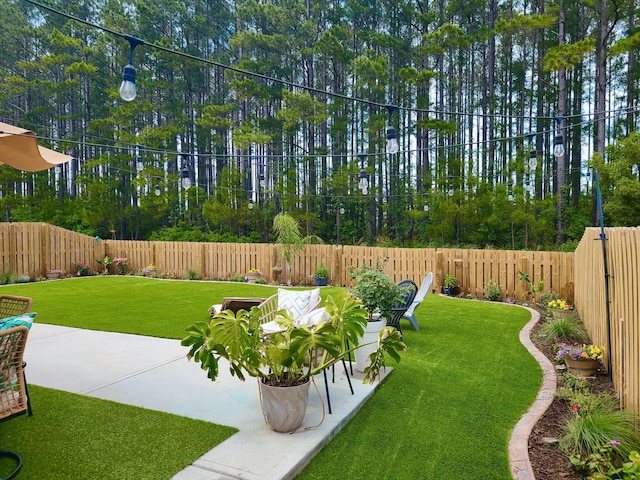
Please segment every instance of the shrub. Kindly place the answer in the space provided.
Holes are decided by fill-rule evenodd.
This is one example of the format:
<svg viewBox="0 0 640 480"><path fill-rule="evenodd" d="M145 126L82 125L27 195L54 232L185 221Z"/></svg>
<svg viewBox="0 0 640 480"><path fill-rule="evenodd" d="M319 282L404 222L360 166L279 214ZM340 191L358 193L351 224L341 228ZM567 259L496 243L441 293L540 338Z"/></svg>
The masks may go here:
<svg viewBox="0 0 640 480"><path fill-rule="evenodd" d="M588 341L588 335L581 321L575 317L567 317L569 318L548 319L538 332L538 336L542 342L548 344L565 342L566 343L582 343Z"/></svg>
<svg viewBox="0 0 640 480"><path fill-rule="evenodd" d="M487 298L491 301L497 301L501 299L502 295L502 286L501 286L490 280L486 286L487 294Z"/></svg>
<svg viewBox="0 0 640 480"><path fill-rule="evenodd" d="M562 450L576 459L583 459L591 455L599 453L601 448L614 440L619 443L616 448L617 455L627 457L633 450L637 450L640 446L640 437L636 428L636 420L634 415L630 412L619 410L618 400L611 394L593 395L577 395L573 398L575 402L572 406L573 414L565 426L565 433L560 440L559 445Z"/></svg>
<svg viewBox="0 0 640 480"><path fill-rule="evenodd" d="M4 285L11 284L15 283L15 279L14 275L10 272L3 272L0 276L0 285Z"/></svg>
<svg viewBox="0 0 640 480"><path fill-rule="evenodd" d="M201 279L201 277L199 273L196 270L192 269L188 269L186 273L186 278L190 280L197 280Z"/></svg>

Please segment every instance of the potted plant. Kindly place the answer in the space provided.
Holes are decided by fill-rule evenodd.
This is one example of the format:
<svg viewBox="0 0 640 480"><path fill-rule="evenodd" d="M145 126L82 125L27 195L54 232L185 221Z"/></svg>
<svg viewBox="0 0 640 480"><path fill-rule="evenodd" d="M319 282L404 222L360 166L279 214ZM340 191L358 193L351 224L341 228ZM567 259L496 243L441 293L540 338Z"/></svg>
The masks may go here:
<svg viewBox="0 0 640 480"><path fill-rule="evenodd" d="M378 337L380 330L386 327L386 320L391 317L391 313L393 306L402 301L403 295L402 289L392 281L390 277L382 271L382 264L377 262L375 268L363 263L359 269L351 268L350 275L355 280L355 284L350 291L361 301L368 314L368 319L362 343L366 345L356 350L356 370L364 371L372 349L371 342Z"/></svg>
<svg viewBox="0 0 640 480"><path fill-rule="evenodd" d="M555 299L548 302L547 306L551 311L553 318L557 319L564 318L568 318L574 315L574 310L572 305L562 299Z"/></svg>
<svg viewBox="0 0 640 480"><path fill-rule="evenodd" d="M564 362L570 372L576 375L585 376L594 376L604 355L606 349L602 346L598 346L593 344L576 344L570 345L562 342L557 348L555 357L558 362Z"/></svg>
<svg viewBox="0 0 640 480"><path fill-rule="evenodd" d="M456 277L449 273L448 272L445 276L443 284L443 294L453 296L457 293L458 283Z"/></svg>
<svg viewBox="0 0 640 480"><path fill-rule="evenodd" d="M255 283L257 279L259 279L262 275L261 271L257 269L253 268L248 271L246 277L248 283Z"/></svg>
<svg viewBox="0 0 640 480"><path fill-rule="evenodd" d="M315 280L315 286L326 286L328 282L328 278L329 272L328 267L322 264L321 264L314 270Z"/></svg>
<svg viewBox="0 0 640 480"><path fill-rule="evenodd" d="M187 328L188 335L182 340L182 345L189 347L188 357L199 363L213 382L218 377L220 360L225 358L229 363L231 374L243 381L248 377L258 377L262 408L266 421L273 430L285 432L296 430L302 423L306 406L310 378L344 358L357 346L367 321L366 313L361 303L346 292L336 297L328 296L325 309L329 319L314 326L296 325L292 317L282 310L275 318L280 329L271 333L266 332L264 325L260 322L261 312L258 307L252 307L250 311L240 310L236 313L226 310L214 315L210 322L198 321ZM371 356L372 360L365 373L364 383L375 381L384 365L387 354L398 361L406 347L395 329L388 328L375 340L376 348ZM282 394L292 394L295 399L293 403L280 404L274 398ZM299 403L303 404L300 412L292 412Z"/></svg>

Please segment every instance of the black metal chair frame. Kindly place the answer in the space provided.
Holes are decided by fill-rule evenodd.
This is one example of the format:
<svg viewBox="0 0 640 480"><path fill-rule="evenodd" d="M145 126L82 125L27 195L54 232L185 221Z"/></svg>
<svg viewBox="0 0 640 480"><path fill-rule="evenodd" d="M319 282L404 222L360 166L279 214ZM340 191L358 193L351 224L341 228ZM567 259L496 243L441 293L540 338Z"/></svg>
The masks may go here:
<svg viewBox="0 0 640 480"><path fill-rule="evenodd" d="M418 291L417 285L411 280L403 280L397 285L404 290L404 295L402 303L396 306L391 309L392 314L390 319L387 322L387 326L395 327L400 333L401 336L403 336L400 320L411 305Z"/></svg>

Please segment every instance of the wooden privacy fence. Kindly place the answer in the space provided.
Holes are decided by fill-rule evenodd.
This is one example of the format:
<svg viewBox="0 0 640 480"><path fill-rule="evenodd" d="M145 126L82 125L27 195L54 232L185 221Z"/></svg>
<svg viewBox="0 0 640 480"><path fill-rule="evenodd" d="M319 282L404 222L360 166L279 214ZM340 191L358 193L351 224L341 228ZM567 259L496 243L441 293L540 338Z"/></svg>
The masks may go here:
<svg viewBox="0 0 640 480"><path fill-rule="evenodd" d="M96 261L105 258L127 258L131 272L139 272L153 263L159 274L180 277L191 271L210 279L227 279L233 276L244 275L251 269L260 269L267 281L285 283L290 274L292 284L312 284L314 271L321 263L329 268L329 284L346 286L351 285L350 268L364 264L375 265L379 262L395 282L410 278L419 285L428 272L434 272L433 291L439 292L446 272L457 277L461 293L481 297L486 296L486 286L489 280L501 286L506 297L524 298L528 287L520 278L519 272L528 273L534 282L544 281L544 288L556 291L565 298L573 301L573 253L469 249L395 248L355 246L307 245L304 253L294 259L289 273L284 262L279 258L277 246L272 244L256 244L111 240L95 238L42 223L0 223L0 271L26 275L33 277L44 276L47 270L59 269L71 274L75 273L77 263L88 264L94 271L101 268ZM271 269L277 265L284 269L278 276Z"/></svg>
<svg viewBox="0 0 640 480"><path fill-rule="evenodd" d="M612 378L624 409L640 414L640 256L637 251L640 246L640 228L605 228L605 244L609 278L608 277L609 317L607 317L607 291L605 277L603 246L599 228L587 228L575 253L575 304L581 319L585 325L593 343L606 346L611 339L610 353Z"/></svg>
<svg viewBox="0 0 640 480"><path fill-rule="evenodd" d="M610 328L607 327L605 279L602 244L599 229L588 228L575 253L485 250L473 249L394 248L351 246L311 245L293 261L290 272L292 284L312 284L314 269L322 263L330 270L329 284L351 286L350 267L382 262L386 273L396 282L409 278L418 284L429 271L434 273L433 291L439 292L446 272L453 274L459 282L461 293L481 297L486 296L486 284L491 281L503 287L504 296L520 299L525 298L528 287L520 278L520 272L528 273L533 283L544 282L543 290L551 289L575 305L594 343L607 345L610 332L612 376L625 409L640 413L640 254L640 228L606 228L606 242L609 272ZM106 256L127 258L131 271L138 272L153 263L159 274L181 277L191 270L208 278L223 279L246 274L251 268L260 270L268 282L286 283L288 275L283 261L279 260L277 246L270 244L155 242L98 239L42 223L0 223L0 271L37 277L52 269L58 269L74 274L77 261L99 271L97 262ZM271 269L277 264L285 270L277 277Z"/></svg>

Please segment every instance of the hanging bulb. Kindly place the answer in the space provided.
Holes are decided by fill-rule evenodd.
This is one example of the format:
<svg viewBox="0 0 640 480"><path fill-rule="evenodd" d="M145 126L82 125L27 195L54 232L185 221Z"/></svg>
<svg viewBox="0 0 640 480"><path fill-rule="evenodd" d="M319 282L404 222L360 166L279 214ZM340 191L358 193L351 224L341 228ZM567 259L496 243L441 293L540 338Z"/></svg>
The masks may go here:
<svg viewBox="0 0 640 480"><path fill-rule="evenodd" d="M386 128L386 134L387 138L386 151L390 155L398 153L399 149L399 143L398 143L396 131L394 127L389 124Z"/></svg>
<svg viewBox="0 0 640 480"><path fill-rule="evenodd" d="M160 186L157 183L154 188L155 189L154 192L156 196L160 196L161 192Z"/></svg>
<svg viewBox="0 0 640 480"><path fill-rule="evenodd" d="M429 211L429 207L428 203L425 203L423 207L423 209L426 213L427 212Z"/></svg>
<svg viewBox="0 0 640 480"><path fill-rule="evenodd" d="M253 201L251 199L248 204L249 211L250 209L251 211L254 207Z"/></svg>
<svg viewBox="0 0 640 480"><path fill-rule="evenodd" d="M139 172L143 170L144 168L143 158L138 156L136 159L136 170Z"/></svg>
<svg viewBox="0 0 640 480"><path fill-rule="evenodd" d="M137 92L135 84L136 74L135 68L130 64L129 64L124 67L123 74L123 79L119 91L120 95L123 100L128 102L132 101L136 98Z"/></svg>
<svg viewBox="0 0 640 480"><path fill-rule="evenodd" d="M564 143L563 136L561 135L556 135L554 138L554 145L553 152L555 157L558 158L562 157L565 153Z"/></svg>
<svg viewBox="0 0 640 480"><path fill-rule="evenodd" d="M454 194L454 188L451 186L450 186L447 193L448 193L448 196L453 196Z"/></svg>
<svg viewBox="0 0 640 480"><path fill-rule="evenodd" d="M362 169L360 173L359 178L358 188L362 190L364 190L368 188L368 175L366 171L367 170Z"/></svg>
<svg viewBox="0 0 640 480"><path fill-rule="evenodd" d="M189 175L189 171L187 167L185 166L182 171L182 179L181 184L184 189L188 189L191 185L191 181Z"/></svg>
<svg viewBox="0 0 640 480"><path fill-rule="evenodd" d="M365 195L369 194L368 193L368 188L363 188L362 190L362 194Z"/></svg>

